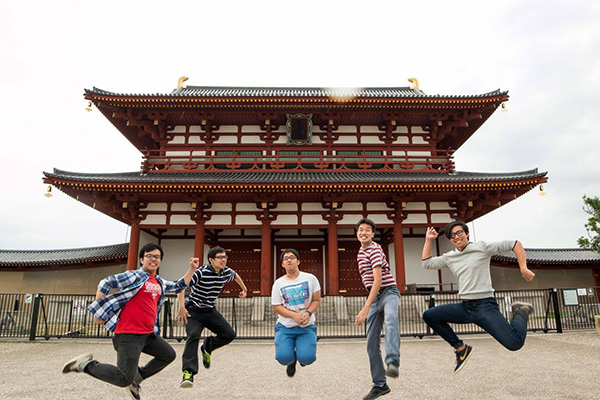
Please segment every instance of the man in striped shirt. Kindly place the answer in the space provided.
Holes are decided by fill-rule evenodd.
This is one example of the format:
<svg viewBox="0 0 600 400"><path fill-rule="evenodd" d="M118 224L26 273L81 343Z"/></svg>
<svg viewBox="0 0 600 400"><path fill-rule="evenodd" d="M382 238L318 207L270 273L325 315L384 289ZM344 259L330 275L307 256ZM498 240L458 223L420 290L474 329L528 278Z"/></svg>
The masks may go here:
<svg viewBox="0 0 600 400"><path fill-rule="evenodd" d="M397 378L399 374L400 340L398 310L400 294L385 255L381 246L373 241L375 234L375 223L369 219L361 219L356 226L358 239L361 245L357 257L358 266L362 281L369 294L363 307L356 317L355 324L362 324L366 319L367 323L367 352L369 357L373 386L370 392L362 400L368 400L377 398L390 392L390 389L386 382L386 375L393 378ZM385 358L386 370L381 356L380 345L380 338L384 321L386 326L385 339Z"/></svg>
<svg viewBox="0 0 600 400"><path fill-rule="evenodd" d="M215 303L225 284L235 280L242 290L239 294L239 298L245 298L247 294L247 289L241 277L233 270L226 266L228 257L225 250L220 247L215 247L210 250L207 256L209 263L199 268L194 274L189 285L191 290L188 300L184 303L185 296L184 292L178 293L179 306L178 319L186 324L187 337L182 359L183 378L180 384L181 388L189 388L193 386L193 376L198 373L198 345L203 328L207 328L217 336L206 337L200 348L204 368L210 368L211 355L214 350L228 344L235 339L236 333L215 307Z"/></svg>

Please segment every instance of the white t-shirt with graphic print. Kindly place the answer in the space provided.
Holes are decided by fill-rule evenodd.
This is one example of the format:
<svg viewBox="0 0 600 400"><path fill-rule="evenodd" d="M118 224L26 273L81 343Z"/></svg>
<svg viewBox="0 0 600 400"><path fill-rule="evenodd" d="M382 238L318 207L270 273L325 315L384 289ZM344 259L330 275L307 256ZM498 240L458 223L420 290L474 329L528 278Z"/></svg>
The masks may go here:
<svg viewBox="0 0 600 400"><path fill-rule="evenodd" d="M272 289L271 302L273 306L282 305L286 308L295 312L305 312L312 301L313 294L321 289L318 279L314 275L300 271L298 278L290 280L283 276L277 279L274 283ZM300 326L293 319L278 315L278 322L288 328ZM307 325L315 324L315 316L312 314Z"/></svg>

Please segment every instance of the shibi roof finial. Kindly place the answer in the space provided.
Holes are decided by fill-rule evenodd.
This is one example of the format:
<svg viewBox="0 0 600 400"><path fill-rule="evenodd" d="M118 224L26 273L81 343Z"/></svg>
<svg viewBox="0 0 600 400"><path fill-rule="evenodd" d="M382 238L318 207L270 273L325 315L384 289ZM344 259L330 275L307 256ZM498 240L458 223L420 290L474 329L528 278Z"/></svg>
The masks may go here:
<svg viewBox="0 0 600 400"><path fill-rule="evenodd" d="M189 79L189 78L185 76L183 76L178 79L177 88L184 88L188 87L183 83Z"/></svg>
<svg viewBox="0 0 600 400"><path fill-rule="evenodd" d="M410 78L407 80L413 84L410 87L410 89L419 89L419 86L418 79L413 77L411 78Z"/></svg>

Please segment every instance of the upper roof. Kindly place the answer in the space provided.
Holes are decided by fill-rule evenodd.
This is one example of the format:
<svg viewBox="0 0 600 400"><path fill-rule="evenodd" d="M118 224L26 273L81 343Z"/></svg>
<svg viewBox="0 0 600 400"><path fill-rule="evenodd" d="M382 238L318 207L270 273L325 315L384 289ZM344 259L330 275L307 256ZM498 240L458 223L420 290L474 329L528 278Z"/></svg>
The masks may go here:
<svg viewBox="0 0 600 400"><path fill-rule="evenodd" d="M382 126L389 120L394 120L398 126L430 126L437 129L439 123L441 132L436 140L437 147L441 149L457 149L491 116L501 103L509 99L508 92L499 89L481 94L465 95L427 95L422 90L406 87L350 88L283 87L262 87L188 86L175 89L169 93L130 94L109 91L97 88L85 89L84 97L93 102L111 123L139 150L160 148L160 133L166 126L189 125L201 125L209 119L215 127L226 125L260 125L266 119L276 126L286 125L286 113L312 113L314 125L322 126L332 119L341 125ZM141 127L146 134L139 135Z"/></svg>
<svg viewBox="0 0 600 400"><path fill-rule="evenodd" d="M0 249L0 268L13 267L47 267L78 264L84 264L104 262L113 262L127 258L128 252L128 243L117 244L84 248L45 250L4 250Z"/></svg>
<svg viewBox="0 0 600 400"><path fill-rule="evenodd" d="M138 97L142 98L157 97L205 97L228 98L275 98L329 98L335 100L349 101L353 99L367 98L372 99L412 98L427 99L472 99L503 96L507 95L508 91L495 90L487 93L472 95L427 95L421 90L408 87L347 88L286 87L251 87L203 86L188 86L175 89L171 93L159 94L137 94L112 92L94 87L90 90L85 88L85 93L120 97Z"/></svg>
<svg viewBox="0 0 600 400"><path fill-rule="evenodd" d="M572 248L558 248L556 249L526 249L527 260L528 264L571 264L575 265L584 264L600 264L600 254L590 249ZM505 262L516 263L517 260L513 252L506 252L504 253L500 253L492 257L492 260L499 262Z"/></svg>

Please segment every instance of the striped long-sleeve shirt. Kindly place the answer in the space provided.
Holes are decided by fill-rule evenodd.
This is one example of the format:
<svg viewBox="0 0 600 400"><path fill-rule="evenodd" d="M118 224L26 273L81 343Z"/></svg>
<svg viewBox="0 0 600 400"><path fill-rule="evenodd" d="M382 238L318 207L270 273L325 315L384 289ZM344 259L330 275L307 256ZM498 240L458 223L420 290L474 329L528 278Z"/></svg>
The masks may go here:
<svg viewBox="0 0 600 400"><path fill-rule="evenodd" d="M96 317L103 321L106 328L110 331L114 331L116 327L122 308L143 286L150 276L150 274L141 268L136 270L110 276L99 282L98 290L106 295L93 302L88 308ZM160 337L160 330L158 317L165 299L165 293L178 293L188 288L182 276L177 282L166 281L157 275L156 279L161 284L162 292L157 305L157 318L154 325L154 333ZM110 290L118 288L122 290L109 295Z"/></svg>
<svg viewBox="0 0 600 400"><path fill-rule="evenodd" d="M392 286L396 286L396 282L391 273L390 268L383 250L380 245L375 242L371 242L366 248L360 248L357 257L358 266L362 281L367 290L370 290L374 281L373 268L377 267L381 268L382 279L381 288Z"/></svg>
<svg viewBox="0 0 600 400"><path fill-rule="evenodd" d="M234 280L236 276L236 272L228 267L225 267L219 275L210 264L206 264L198 269L194 274L191 280L190 285L191 291L188 299L185 305L191 304L199 308L210 309L215 307L215 303L225 284Z"/></svg>

